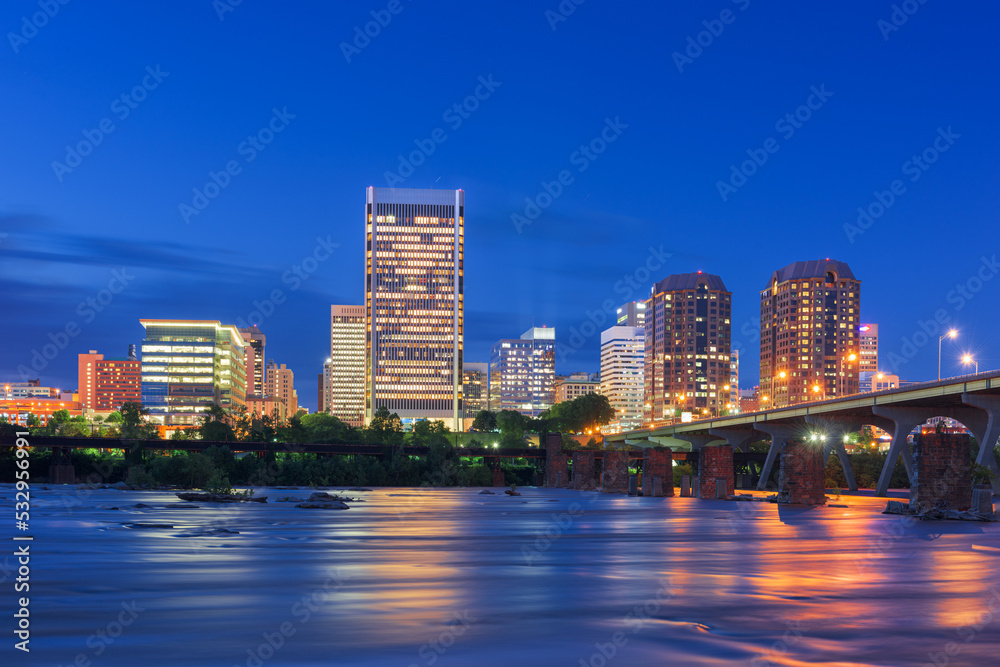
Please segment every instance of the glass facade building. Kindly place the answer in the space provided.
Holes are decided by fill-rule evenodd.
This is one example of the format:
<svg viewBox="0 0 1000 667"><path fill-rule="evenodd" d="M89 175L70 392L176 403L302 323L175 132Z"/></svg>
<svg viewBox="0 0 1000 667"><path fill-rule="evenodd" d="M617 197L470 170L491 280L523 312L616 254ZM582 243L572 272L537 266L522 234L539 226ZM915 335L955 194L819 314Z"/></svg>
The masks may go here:
<svg viewBox="0 0 1000 667"><path fill-rule="evenodd" d="M324 368L324 405L320 408L353 426L360 427L365 425L365 374L366 344L365 305L331 305L330 357Z"/></svg>
<svg viewBox="0 0 1000 667"><path fill-rule="evenodd" d="M611 327L601 333L601 348L600 393L606 397L614 410L615 418L601 429L603 433L617 433L642 428L644 388L645 333L642 327L620 325Z"/></svg>
<svg viewBox="0 0 1000 667"><path fill-rule="evenodd" d="M197 425L198 420L213 403L229 410L236 410L246 405L245 399L247 383L245 361L245 341L235 326L223 325L217 321L175 320L145 320L139 320L146 332L142 345L142 402L150 411L150 420L156 423L170 425Z"/></svg>
<svg viewBox="0 0 1000 667"><path fill-rule="evenodd" d="M365 353L365 419L368 423L376 410L383 406L409 424L418 419L443 420L454 430L461 430L462 406L462 367L464 324L464 191L458 190L402 189L368 187L366 204Z"/></svg>
<svg viewBox="0 0 1000 667"><path fill-rule="evenodd" d="M523 334L520 339L503 339L494 344L491 350L489 374L489 406L490 411L513 410L530 417L537 417L555 403L555 392L553 383L555 378L555 328L534 327Z"/></svg>

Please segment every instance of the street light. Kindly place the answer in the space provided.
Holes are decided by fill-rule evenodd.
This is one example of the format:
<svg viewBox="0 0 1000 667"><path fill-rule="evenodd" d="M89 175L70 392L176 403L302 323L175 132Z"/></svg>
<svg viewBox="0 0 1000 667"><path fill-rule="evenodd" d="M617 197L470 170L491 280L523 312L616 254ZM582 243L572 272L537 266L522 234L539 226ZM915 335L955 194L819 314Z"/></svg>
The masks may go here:
<svg viewBox="0 0 1000 667"><path fill-rule="evenodd" d="M975 365L975 373L978 374L978 362L972 358L970 354L965 354L962 358L962 362L964 365L973 364Z"/></svg>
<svg viewBox="0 0 1000 667"><path fill-rule="evenodd" d="M938 376L938 381L942 380L941 379L941 347L943 339L947 337L953 339L957 336L957 330L951 328L946 334L939 336L939 353Z"/></svg>

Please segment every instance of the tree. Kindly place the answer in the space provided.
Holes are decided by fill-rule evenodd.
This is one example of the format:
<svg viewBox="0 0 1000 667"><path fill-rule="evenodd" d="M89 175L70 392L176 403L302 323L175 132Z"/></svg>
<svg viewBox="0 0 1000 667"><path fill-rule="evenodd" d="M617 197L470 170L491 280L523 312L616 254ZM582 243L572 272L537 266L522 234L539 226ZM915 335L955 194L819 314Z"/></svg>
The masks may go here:
<svg viewBox="0 0 1000 667"><path fill-rule="evenodd" d="M477 413L472 425L472 430L480 432L492 432L497 430L497 417L496 413L485 410L482 410Z"/></svg>
<svg viewBox="0 0 1000 667"><path fill-rule="evenodd" d="M308 442L315 443L344 443L355 439L354 429L335 416L327 413L320 412L311 414L305 414L299 418L300 422L306 433Z"/></svg>
<svg viewBox="0 0 1000 667"><path fill-rule="evenodd" d="M237 440L236 433L231 423L230 415L220 406L213 403L204 414L202 423L198 429L203 440L210 441L233 441Z"/></svg>
<svg viewBox="0 0 1000 667"><path fill-rule="evenodd" d="M390 414L386 406L381 406L375 413L365 434L371 442L389 446L398 446L403 444L403 431L401 421L398 415L394 413Z"/></svg>

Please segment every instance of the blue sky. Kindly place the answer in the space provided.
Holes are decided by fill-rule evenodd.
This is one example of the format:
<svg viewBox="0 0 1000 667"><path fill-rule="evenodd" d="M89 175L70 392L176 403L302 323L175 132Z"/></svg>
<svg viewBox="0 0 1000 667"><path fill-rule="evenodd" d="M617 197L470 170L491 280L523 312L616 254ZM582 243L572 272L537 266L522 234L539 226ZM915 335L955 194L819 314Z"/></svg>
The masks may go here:
<svg viewBox="0 0 1000 667"><path fill-rule="evenodd" d="M644 296L653 282L671 273L700 270L720 274L734 295L733 341L744 350L741 386L756 384L759 293L772 271L795 261L830 257L845 261L862 281L862 318L881 325L883 366L893 365L904 379L932 379L936 373L935 315L962 331L956 342L945 344L945 375L963 372L956 356L972 350L983 369L1000 367L997 206L1000 178L995 3L901 3L848 2L816 4L746 0L624 6L607 2L304 2L289 6L259 2L56 3L43 18L38 1L12 0L0 10L3 123L0 165L0 378L17 379L43 345L67 343L52 359L35 359L45 383L76 387L76 353L93 348L117 357L143 338L139 318L245 319L276 291L284 299L262 323L270 357L294 369L301 403L315 409L315 378L326 355L330 303L362 303L364 189L406 175L399 187L463 188L466 193L466 361L487 360L490 343L538 324L554 325L563 348L556 371L598 370L599 333L570 340L570 328L586 333L606 301ZM399 170L415 150L418 167ZM873 215L858 225L859 206Z"/></svg>

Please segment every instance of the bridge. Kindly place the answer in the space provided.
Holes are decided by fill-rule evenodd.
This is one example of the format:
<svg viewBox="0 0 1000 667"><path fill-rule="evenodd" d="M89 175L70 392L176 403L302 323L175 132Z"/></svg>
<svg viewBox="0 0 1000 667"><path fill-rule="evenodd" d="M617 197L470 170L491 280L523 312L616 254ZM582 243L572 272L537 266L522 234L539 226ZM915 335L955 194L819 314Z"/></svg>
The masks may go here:
<svg viewBox="0 0 1000 667"><path fill-rule="evenodd" d="M660 445L683 450L697 450L710 444L729 444L735 449L744 449L754 442L769 439L770 445L758 486L758 490L763 490L783 444L791 440L823 441L823 462L833 453L837 454L851 491L858 490L844 445L847 434L858 432L865 425L876 426L892 435L889 451L876 488L876 495L885 497L896 461L901 455L910 483L915 481L907 435L930 418L941 416L955 419L966 427L981 445L976 463L999 471L994 449L1000 434L1000 371L994 370L976 374L911 385L904 388L856 395L743 414L639 430L606 436L604 441L646 448ZM994 492L1000 491L1000 482L994 480Z"/></svg>

